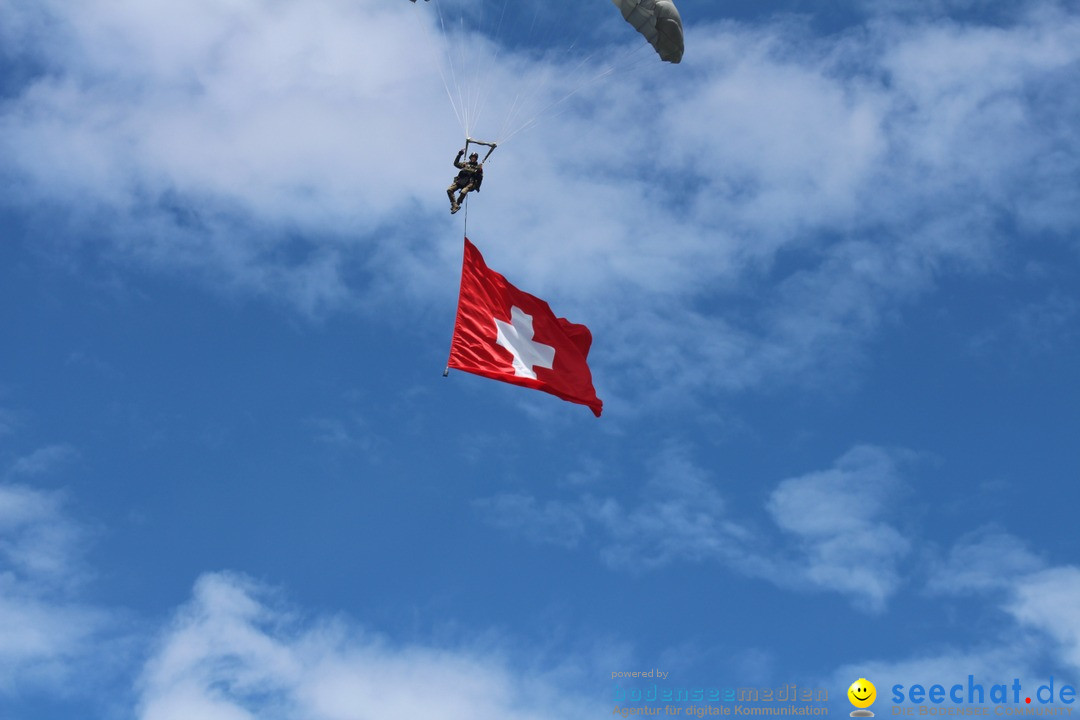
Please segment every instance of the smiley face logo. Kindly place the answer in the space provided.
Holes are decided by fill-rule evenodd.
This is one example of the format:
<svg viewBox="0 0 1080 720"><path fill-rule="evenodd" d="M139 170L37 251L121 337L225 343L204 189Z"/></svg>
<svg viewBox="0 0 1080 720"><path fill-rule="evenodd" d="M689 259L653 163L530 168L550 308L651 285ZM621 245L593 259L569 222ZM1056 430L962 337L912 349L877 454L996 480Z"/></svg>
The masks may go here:
<svg viewBox="0 0 1080 720"><path fill-rule="evenodd" d="M860 678L849 687L848 692L848 697L853 706L857 708L864 709L873 704L876 698L876 688L872 683L864 678Z"/></svg>

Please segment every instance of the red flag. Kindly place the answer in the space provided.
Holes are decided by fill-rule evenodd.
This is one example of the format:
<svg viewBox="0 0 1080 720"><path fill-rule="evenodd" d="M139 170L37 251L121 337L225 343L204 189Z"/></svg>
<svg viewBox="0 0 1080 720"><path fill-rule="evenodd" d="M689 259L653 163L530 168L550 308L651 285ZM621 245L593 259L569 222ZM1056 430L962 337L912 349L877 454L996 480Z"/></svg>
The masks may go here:
<svg viewBox="0 0 1080 720"><path fill-rule="evenodd" d="M500 274L489 269L475 246L465 237L464 258L457 314L448 366L483 376L544 391L568 401L588 405L597 417L601 416L602 402L596 395L587 362L592 336L587 327L556 317L546 302L513 286Z"/></svg>

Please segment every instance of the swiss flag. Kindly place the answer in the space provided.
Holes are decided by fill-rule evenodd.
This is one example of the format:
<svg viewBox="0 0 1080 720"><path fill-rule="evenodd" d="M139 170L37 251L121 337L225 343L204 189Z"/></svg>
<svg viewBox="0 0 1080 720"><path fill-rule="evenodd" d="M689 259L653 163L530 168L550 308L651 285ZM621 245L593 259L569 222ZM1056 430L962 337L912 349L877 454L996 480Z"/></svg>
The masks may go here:
<svg viewBox="0 0 1080 720"><path fill-rule="evenodd" d="M489 269L477 248L465 237L463 266L458 307L448 367L544 391L568 401L587 405L598 418L602 411L602 401L596 396L587 362L592 336L587 327L556 317L546 302L513 286L500 274Z"/></svg>

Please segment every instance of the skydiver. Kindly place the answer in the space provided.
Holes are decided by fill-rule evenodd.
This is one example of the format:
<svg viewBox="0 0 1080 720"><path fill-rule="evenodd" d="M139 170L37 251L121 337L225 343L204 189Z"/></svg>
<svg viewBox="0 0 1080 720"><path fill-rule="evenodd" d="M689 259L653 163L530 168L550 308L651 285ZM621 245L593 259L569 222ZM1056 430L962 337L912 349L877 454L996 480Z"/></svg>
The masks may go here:
<svg viewBox="0 0 1080 720"><path fill-rule="evenodd" d="M450 214L456 213L464 201L466 194L474 190L479 191L483 178L483 164L479 162L478 153L470 153L468 162L462 164L461 159L466 150L462 149L457 154L453 164L460 171L447 189L447 194L451 204ZM455 190L461 190L455 202L454 194Z"/></svg>

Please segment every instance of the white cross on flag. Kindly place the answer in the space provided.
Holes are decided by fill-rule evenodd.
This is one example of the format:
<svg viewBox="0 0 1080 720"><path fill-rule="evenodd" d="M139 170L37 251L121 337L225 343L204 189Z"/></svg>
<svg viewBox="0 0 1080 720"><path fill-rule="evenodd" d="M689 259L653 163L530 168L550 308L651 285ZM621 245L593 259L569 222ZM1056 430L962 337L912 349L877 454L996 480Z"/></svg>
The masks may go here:
<svg viewBox="0 0 1080 720"><path fill-rule="evenodd" d="M602 410L602 401L596 396L587 362L592 337L587 327L555 316L546 302L513 286L500 274L489 269L475 246L466 238L458 308L448 367L511 383L545 391L568 401L587 405L598 418Z"/></svg>

